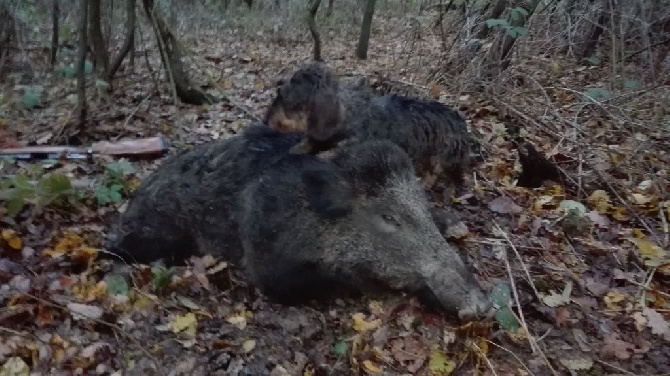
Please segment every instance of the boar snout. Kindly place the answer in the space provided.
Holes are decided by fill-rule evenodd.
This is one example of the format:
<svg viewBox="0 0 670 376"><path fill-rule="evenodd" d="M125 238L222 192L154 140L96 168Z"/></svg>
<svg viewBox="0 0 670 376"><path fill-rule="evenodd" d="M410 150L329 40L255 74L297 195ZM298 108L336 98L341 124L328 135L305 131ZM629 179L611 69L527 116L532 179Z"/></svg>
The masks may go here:
<svg viewBox="0 0 670 376"><path fill-rule="evenodd" d="M475 278L467 269L455 250L445 242L445 248L440 254L449 260L425 264L422 273L426 281L427 288L423 292L424 296L429 296L429 301L450 312L458 315L459 319L466 321L493 317L493 307L487 295Z"/></svg>

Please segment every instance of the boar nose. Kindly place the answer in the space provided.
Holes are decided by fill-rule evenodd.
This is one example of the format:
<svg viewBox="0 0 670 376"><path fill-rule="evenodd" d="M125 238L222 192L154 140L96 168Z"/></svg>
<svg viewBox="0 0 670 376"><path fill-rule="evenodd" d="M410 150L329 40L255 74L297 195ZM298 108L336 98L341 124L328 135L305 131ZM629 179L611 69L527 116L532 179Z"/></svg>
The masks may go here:
<svg viewBox="0 0 670 376"><path fill-rule="evenodd" d="M494 307L490 301L482 294L477 294L481 296L473 297L472 296L471 303L462 308L458 312L458 316L460 320L465 321L471 321L483 319L488 319L492 318L495 313Z"/></svg>

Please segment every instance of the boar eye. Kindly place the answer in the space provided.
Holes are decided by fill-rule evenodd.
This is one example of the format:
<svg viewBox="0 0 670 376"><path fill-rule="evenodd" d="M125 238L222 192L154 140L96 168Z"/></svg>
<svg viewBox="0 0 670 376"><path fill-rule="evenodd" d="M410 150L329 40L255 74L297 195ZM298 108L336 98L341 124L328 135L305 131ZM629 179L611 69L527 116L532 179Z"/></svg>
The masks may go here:
<svg viewBox="0 0 670 376"><path fill-rule="evenodd" d="M400 223L399 222L394 216L386 214L382 214L381 216L383 220L395 226L400 227Z"/></svg>

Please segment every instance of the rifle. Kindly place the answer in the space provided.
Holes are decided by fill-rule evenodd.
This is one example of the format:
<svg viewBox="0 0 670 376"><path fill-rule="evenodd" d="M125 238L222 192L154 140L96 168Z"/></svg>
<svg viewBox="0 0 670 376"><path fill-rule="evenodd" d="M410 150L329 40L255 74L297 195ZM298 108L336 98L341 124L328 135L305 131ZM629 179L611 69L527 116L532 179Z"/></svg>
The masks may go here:
<svg viewBox="0 0 670 376"><path fill-rule="evenodd" d="M168 150L168 145L162 134L154 137L137 139L122 140L114 142L102 141L94 143L89 147L67 146L28 146L13 148L4 148L0 149L0 158L4 158L24 160L41 159L68 159L73 160L92 159L93 155L111 155L121 157L159 157L165 154Z"/></svg>

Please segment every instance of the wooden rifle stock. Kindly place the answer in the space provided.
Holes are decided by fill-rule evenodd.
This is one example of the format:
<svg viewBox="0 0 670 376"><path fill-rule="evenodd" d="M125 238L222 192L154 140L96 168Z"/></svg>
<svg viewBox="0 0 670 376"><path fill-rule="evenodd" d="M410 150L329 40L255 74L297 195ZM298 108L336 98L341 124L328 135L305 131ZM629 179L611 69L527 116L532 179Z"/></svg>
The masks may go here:
<svg viewBox="0 0 670 376"><path fill-rule="evenodd" d="M95 155L131 156L140 157L158 157L164 155L168 149L167 141L160 135L154 137L138 139L121 140L116 142L102 141L94 143L90 147L68 146L29 146L14 148L6 148L0 149L0 156L9 156L15 159L29 160L34 159L87 159Z"/></svg>

